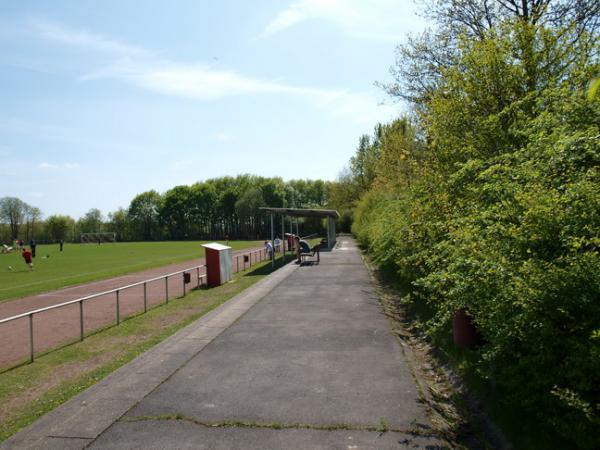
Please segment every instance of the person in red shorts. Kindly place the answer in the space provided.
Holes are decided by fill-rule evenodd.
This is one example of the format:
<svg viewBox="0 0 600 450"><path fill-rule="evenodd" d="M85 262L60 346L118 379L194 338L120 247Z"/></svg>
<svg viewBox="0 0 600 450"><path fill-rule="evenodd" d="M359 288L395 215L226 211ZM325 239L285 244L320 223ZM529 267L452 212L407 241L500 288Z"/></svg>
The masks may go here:
<svg viewBox="0 0 600 450"><path fill-rule="evenodd" d="M23 248L22 253L22 257L24 258L25 262L25 263L29 265L30 271L33 270L32 254L31 251L26 248Z"/></svg>

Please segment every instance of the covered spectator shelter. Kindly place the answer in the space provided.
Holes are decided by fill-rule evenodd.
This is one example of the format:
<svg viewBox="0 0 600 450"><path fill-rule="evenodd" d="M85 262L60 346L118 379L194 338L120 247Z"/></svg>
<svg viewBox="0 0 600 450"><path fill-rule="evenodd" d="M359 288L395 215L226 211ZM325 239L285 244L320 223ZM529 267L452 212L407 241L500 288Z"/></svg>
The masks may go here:
<svg viewBox="0 0 600 450"><path fill-rule="evenodd" d="M332 249L336 241L335 218L339 217L339 213L335 210L314 209L292 208L260 207L260 210L271 215L271 240L273 241L275 233L273 219L275 215L279 215L283 218L287 217L302 217L327 218L327 249ZM282 239L284 234L283 224L286 220L282 220Z"/></svg>

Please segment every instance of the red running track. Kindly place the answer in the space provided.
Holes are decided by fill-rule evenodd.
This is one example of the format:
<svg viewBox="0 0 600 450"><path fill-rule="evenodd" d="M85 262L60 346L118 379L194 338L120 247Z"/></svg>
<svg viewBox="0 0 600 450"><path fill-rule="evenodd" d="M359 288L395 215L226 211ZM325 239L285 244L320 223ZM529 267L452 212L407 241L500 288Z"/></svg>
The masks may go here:
<svg viewBox="0 0 600 450"><path fill-rule="evenodd" d="M205 264L204 257L184 262L147 270L105 280L70 287L38 295L11 300L0 304L0 320L5 318L121 287L186 269ZM79 303L36 314L33 318L34 340L34 350L36 354L76 341L80 338L80 310ZM29 316L0 324L0 368L7 368L29 360L30 351ZM87 300L83 304L84 331L86 335L102 327L116 323L116 294L112 293ZM144 309L143 285L119 292L119 314L121 320L131 315L141 313ZM239 250L233 253L233 271L244 270L265 259L264 248ZM166 281L162 278L147 284L147 307L150 308L166 301ZM168 294L169 300L183 295L183 275L179 275L168 278ZM192 278L191 283L186 285L186 292L197 286L196 269L191 274ZM244 262L243 255L249 255L249 262ZM201 268L200 275L205 274L205 269Z"/></svg>

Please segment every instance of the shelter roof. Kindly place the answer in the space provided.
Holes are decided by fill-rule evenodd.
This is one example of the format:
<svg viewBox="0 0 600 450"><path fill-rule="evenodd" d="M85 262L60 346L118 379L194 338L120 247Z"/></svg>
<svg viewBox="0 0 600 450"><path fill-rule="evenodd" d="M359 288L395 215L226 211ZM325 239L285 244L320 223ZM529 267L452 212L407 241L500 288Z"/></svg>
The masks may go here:
<svg viewBox="0 0 600 450"><path fill-rule="evenodd" d="M316 218L335 217L333 218L339 217L339 213L335 210L315 209L291 208L283 208L263 207L258 208L267 213L273 214L277 214L296 217L318 217Z"/></svg>

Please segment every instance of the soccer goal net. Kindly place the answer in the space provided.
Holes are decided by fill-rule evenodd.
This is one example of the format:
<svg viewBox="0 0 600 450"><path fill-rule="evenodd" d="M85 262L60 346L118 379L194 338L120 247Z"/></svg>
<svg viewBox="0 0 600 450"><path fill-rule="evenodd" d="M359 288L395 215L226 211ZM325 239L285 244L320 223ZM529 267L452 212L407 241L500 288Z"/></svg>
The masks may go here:
<svg viewBox="0 0 600 450"><path fill-rule="evenodd" d="M116 233L112 232L98 232L94 233L82 233L80 237L80 243L96 243L98 244L108 242L112 243L116 242Z"/></svg>

